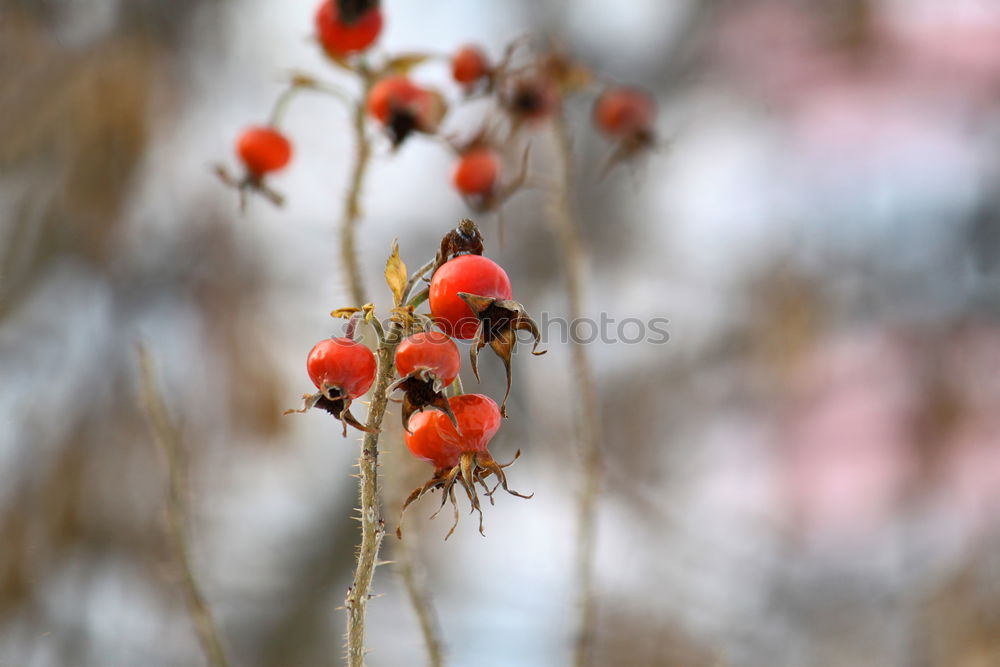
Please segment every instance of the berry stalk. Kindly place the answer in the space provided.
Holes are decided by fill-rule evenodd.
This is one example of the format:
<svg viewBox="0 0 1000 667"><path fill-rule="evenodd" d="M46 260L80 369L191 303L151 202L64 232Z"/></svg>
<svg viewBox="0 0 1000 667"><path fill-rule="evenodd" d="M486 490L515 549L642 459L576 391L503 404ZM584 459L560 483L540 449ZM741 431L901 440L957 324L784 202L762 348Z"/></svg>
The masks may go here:
<svg viewBox="0 0 1000 667"><path fill-rule="evenodd" d="M360 201L364 183L371 157L371 143L365 128L366 104L372 78L366 69L362 69L359 73L363 84L362 93L354 106L352 124L355 142L355 156L339 229L341 250L341 260L351 302L359 306L367 302L366 292L359 262L355 236L356 226L362 214Z"/></svg>

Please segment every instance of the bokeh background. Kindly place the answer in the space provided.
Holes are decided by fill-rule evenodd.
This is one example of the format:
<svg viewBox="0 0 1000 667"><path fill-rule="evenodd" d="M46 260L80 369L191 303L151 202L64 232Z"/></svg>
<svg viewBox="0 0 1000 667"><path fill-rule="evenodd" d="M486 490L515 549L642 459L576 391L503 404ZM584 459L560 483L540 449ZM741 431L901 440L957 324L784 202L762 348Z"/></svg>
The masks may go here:
<svg viewBox="0 0 1000 667"><path fill-rule="evenodd" d="M556 36L570 53L613 79L647 86L660 101L657 151L601 180L599 166L611 147L589 128L589 96L568 105L578 167L578 220L590 251L587 309L595 317L669 317L670 342L663 345L593 344L604 419L597 569L598 665L861 665L983 667L1000 664L1000 103L1000 5L989 0L691 0L466 2L385 0L384 49L447 51L473 40L498 57L505 43L527 31ZM327 313L346 302L335 232L353 149L347 110L333 98L302 95L283 121L298 150L292 166L272 181L288 198L283 210L256 199L245 216L210 170L215 162L235 166L233 143L243 126L262 121L293 68L350 86L323 58L311 35L315 0L232 2L181 0L0 0L0 664L15 666L174 666L203 664L164 535L165 472L139 404L135 343L145 340L157 361L163 395L191 453L194 560L236 665L279 667L340 664L343 635L342 603L353 565L356 439L322 413L280 417L310 387L303 361L312 343L340 329ZM511 416L491 447L501 460L524 451L510 478L532 501L503 496L488 512L486 540L468 516L446 544L447 516L426 522L435 500L418 504L407 521L420 572L432 592L451 665L475 667L563 665L570 661L577 614L572 569L579 470L566 344L550 339L546 357L516 356ZM440 144L416 138L395 155L382 138L365 192L360 247L373 289L394 237L412 267L429 257L441 235L469 212L448 184L452 158ZM509 269L517 297L535 314L565 311L560 264L545 191L521 194L507 205L502 246L495 216L480 217L490 254ZM372 666L424 664L422 637L394 567L377 571L369 625ZM400 497L430 471L405 453L392 414L384 464L386 515L394 523ZM548 131L540 127L532 170L543 178L552 168ZM484 358L484 392L502 396L501 366ZM448 90L446 66L431 64L414 76ZM482 109L473 104L447 120L455 130L472 127Z"/></svg>

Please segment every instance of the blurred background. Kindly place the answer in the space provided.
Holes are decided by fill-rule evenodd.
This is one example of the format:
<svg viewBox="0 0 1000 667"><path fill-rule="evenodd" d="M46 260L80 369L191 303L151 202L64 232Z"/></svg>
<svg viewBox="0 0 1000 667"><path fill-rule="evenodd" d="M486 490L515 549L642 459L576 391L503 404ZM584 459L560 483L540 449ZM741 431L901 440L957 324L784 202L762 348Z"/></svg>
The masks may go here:
<svg viewBox="0 0 1000 667"><path fill-rule="evenodd" d="M859 665L974 667L1000 665L1000 322L1000 5L990 0L692 0L464 2L386 0L382 50L449 52L465 42L482 43L493 57L523 32L554 35L583 63L654 92L660 103L658 150L601 180L599 165L612 148L590 129L588 95L568 105L578 167L578 220L591 253L587 310L595 317L669 317L670 342L662 345L592 343L604 416L596 585L599 614L596 665ZM165 470L139 403L135 343L144 340L156 359L164 398L191 454L193 558L236 665L277 667L339 664L358 525L355 521L357 438L320 412L281 418L311 387L303 363L312 343L341 330L328 312L347 303L335 232L354 148L348 112L335 98L301 95L282 123L297 148L291 167L271 181L288 199L282 210L259 198L240 216L236 196L211 174L211 164L236 165L233 142L246 125L263 122L293 68L350 87L312 40L315 0L230 2L183 0L0 0L0 664L15 666L175 666L204 664L164 538ZM569 664L577 615L572 567L580 457L575 445L568 345L551 339L546 357L516 356L510 416L491 448L499 460L524 452L509 479L533 500L500 497L487 511L485 540L467 516L447 544L448 515L429 522L434 496L411 509L407 526L419 568L433 595L450 665L480 667ZM451 154L419 136L393 155L382 137L364 195L359 245L370 291L387 307L379 276L394 237L412 268L431 256L440 237L469 211L450 185ZM545 192L528 192L507 204L502 246L495 215L478 216L490 255L504 265L529 312L557 317L567 308ZM376 572L368 632L372 666L424 664L421 633L393 565ZM384 446L385 515L393 528L401 497L431 472L404 452L394 412ZM457 97L444 64L430 64L414 76ZM485 354L483 392L502 396L502 366ZM446 120L449 129L474 127L474 104ZM543 176L552 170L552 151L539 149L531 168Z"/></svg>

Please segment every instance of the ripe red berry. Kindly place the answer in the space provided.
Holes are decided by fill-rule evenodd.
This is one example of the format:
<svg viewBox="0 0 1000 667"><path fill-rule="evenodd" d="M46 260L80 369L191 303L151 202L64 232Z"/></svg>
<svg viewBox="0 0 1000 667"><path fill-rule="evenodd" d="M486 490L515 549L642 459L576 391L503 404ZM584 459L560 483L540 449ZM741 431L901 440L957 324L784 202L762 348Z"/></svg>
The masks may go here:
<svg viewBox="0 0 1000 667"><path fill-rule="evenodd" d="M401 342L395 353L395 362L398 373L403 377L419 370L426 370L441 382L441 386L448 386L457 376L460 369L460 354L457 346L446 334L436 331L418 333L408 337Z"/></svg>
<svg viewBox="0 0 1000 667"><path fill-rule="evenodd" d="M400 75L393 75L381 79L374 84L369 93L367 103L368 114L388 129L397 145L413 131L431 133L435 131L445 111L443 100L438 94L414 84L407 77Z"/></svg>
<svg viewBox="0 0 1000 667"><path fill-rule="evenodd" d="M274 128L261 126L247 128L240 136L237 143L237 153L249 172L258 177L270 172L276 171L284 167L291 161L292 147L288 139Z"/></svg>
<svg viewBox="0 0 1000 667"><path fill-rule="evenodd" d="M406 77L402 75L394 75L385 77L376 82L369 93L367 103L369 114L383 125L390 121L390 115L394 109L408 109L419 105L427 92L413 83Z"/></svg>
<svg viewBox="0 0 1000 667"><path fill-rule="evenodd" d="M429 290L429 302L432 316L437 324L449 335L455 338L468 340L476 336L480 319L458 293L465 293L503 301L511 299L512 289L510 281L505 271L493 261L480 255L461 255L444 263L433 274Z"/></svg>
<svg viewBox="0 0 1000 667"><path fill-rule="evenodd" d="M500 427L501 417L499 408L493 400L481 394L463 394L450 399L449 404L459 426L458 432L447 415L437 410L418 412L409 419L410 433L404 432L406 444L415 457L432 463L438 471L457 466L463 453L476 452L487 452L487 446Z"/></svg>
<svg viewBox="0 0 1000 667"><path fill-rule="evenodd" d="M454 54L451 61L453 78L457 82L469 87L490 74L490 67L486 56L480 48L474 45L465 45Z"/></svg>
<svg viewBox="0 0 1000 667"><path fill-rule="evenodd" d="M307 359L307 370L310 378L317 388L323 390L324 385L337 388L348 398L356 398L366 392L373 383L376 372L376 361L372 352L362 344L351 339L342 337L323 340L315 345L310 352Z"/></svg>
<svg viewBox="0 0 1000 667"><path fill-rule="evenodd" d="M500 170L500 159L496 152L488 148L482 147L469 150L462 154L453 172L453 182L457 190L463 195L474 195L487 196L492 193L496 185Z"/></svg>
<svg viewBox="0 0 1000 667"><path fill-rule="evenodd" d="M641 136L648 136L651 132L656 112L656 104L653 98L646 92L636 88L616 87L604 91L595 102L593 110L594 122L600 131L613 138L633 138Z"/></svg>
<svg viewBox="0 0 1000 667"><path fill-rule="evenodd" d="M325 50L333 57L340 57L366 49L376 40L382 29L383 19L381 11L376 3L368 3L374 6L363 7L352 15L342 13L338 0L326 0L318 7L315 17L316 30L320 41Z"/></svg>
<svg viewBox="0 0 1000 667"><path fill-rule="evenodd" d="M459 513L455 491L456 484L465 490L473 509L479 512L480 518L479 530L483 535L483 514L477 491L477 484L483 487L492 504L494 491L498 485L512 495L524 498L531 498L509 488L504 470L513 463L501 464L494 460L488 450L489 443L498 430L501 422L501 411L493 400L481 394L464 394L448 400L449 414L436 410L420 412L412 416L409 429L404 435L407 446L413 455L434 465L435 471L430 479L411 493L403 505L402 511L432 489L440 489L442 496L441 507L449 500L454 509L454 522L445 539L453 533L459 521ZM487 479L491 476L497 477L497 483L491 491L487 486ZM401 528L397 528L397 536L401 538Z"/></svg>

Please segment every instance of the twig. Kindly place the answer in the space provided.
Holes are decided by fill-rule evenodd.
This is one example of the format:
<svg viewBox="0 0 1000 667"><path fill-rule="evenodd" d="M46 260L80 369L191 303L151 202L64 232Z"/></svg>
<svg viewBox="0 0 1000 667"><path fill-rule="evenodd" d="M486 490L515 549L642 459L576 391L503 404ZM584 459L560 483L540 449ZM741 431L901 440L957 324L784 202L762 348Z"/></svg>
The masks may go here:
<svg viewBox="0 0 1000 667"><path fill-rule="evenodd" d="M599 400L588 355L575 329L571 334L571 356L572 372L579 395L577 407L578 433L583 454L583 482L578 501L578 531L575 564L575 575L580 607L580 620L575 651L575 664L580 667L591 664L596 615L593 585L593 571L596 525L596 502L601 469ZM563 269L568 302L568 316L574 324L582 322L583 313L584 275L586 257L579 231L574 221L572 147L565 118L560 112L552 120L556 156L559 166L561 187L554 200L553 218L563 254Z"/></svg>
<svg viewBox="0 0 1000 667"><path fill-rule="evenodd" d="M345 202L344 210L340 225L341 259L350 297L354 306L360 306L367 302L363 278L358 259L355 236L356 226L361 216L361 207L360 202L364 181L371 155L371 144L365 126L366 101L370 87L370 75L361 71L360 76L363 82L362 93L353 110L353 128L355 143L355 157Z"/></svg>
<svg viewBox="0 0 1000 667"><path fill-rule="evenodd" d="M347 628L347 654L350 667L363 667L365 652L365 623L367 602L370 597L371 582L378 562L378 553L385 530L379 501L378 478L378 446L379 432L388 402L388 388L394 378L394 352L402 338L402 325L394 321L386 333L377 350L378 369L375 386L372 394L366 425L368 430L363 437L358 465L359 473L360 518L362 526L362 536L357 557L357 564L353 584L349 589L345 602L348 617ZM402 299L405 303L413 287L434 263L429 262L410 277ZM410 595L415 607L427 601L416 600Z"/></svg>
<svg viewBox="0 0 1000 667"><path fill-rule="evenodd" d="M223 646L220 633L195 574L190 549L190 538L187 527L188 508L187 503L187 477L183 459L183 448L178 431L170 421L163 400L156 383L152 358L145 346L141 343L136 347L140 367L141 397L154 437L166 460L168 479L168 494L166 507L168 538L175 559L181 570L181 584L184 590L188 609L208 664L214 667L225 667L229 664Z"/></svg>

